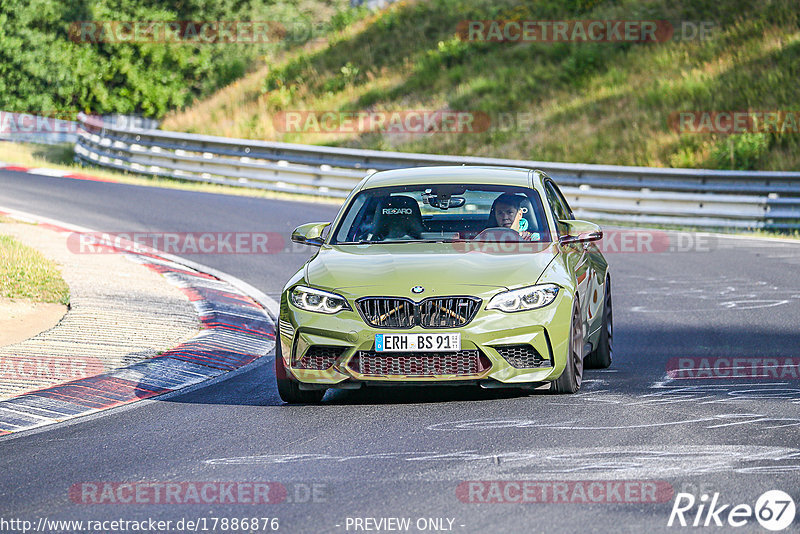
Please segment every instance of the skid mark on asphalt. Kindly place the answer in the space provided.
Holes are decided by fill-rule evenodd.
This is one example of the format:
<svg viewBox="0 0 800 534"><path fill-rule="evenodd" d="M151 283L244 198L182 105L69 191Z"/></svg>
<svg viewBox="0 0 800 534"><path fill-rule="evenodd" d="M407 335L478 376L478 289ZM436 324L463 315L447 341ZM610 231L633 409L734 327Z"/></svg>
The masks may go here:
<svg viewBox="0 0 800 534"><path fill-rule="evenodd" d="M640 301L646 300L649 304L632 306L629 310L635 313L667 313L710 312L724 310L746 310L770 308L797 302L795 296L800 294L800 288L787 288L779 287L762 280L720 276L692 279L663 279L641 276L631 276L645 281L649 284L646 289L622 293L635 298ZM680 288L680 307L675 307L676 288Z"/></svg>
<svg viewBox="0 0 800 534"><path fill-rule="evenodd" d="M397 477L406 479L461 480L476 476L491 477L558 475L566 478L591 476L615 479L630 477L646 478L694 475L735 471L744 474L784 473L800 471L800 449L793 448L745 445L707 446L667 445L669 446L564 448L554 452L544 449L485 451L472 450L380 452L353 455L317 453L287 454L269 454L205 460L205 464L216 465L278 466L286 465L288 469L296 469L296 464L309 464L336 469L335 465L345 463L351 466L348 477L366 461L370 467L374 467L374 462L403 463L409 467L398 469ZM423 471L414 473L411 465Z"/></svg>
<svg viewBox="0 0 800 534"><path fill-rule="evenodd" d="M737 404L748 403L754 400L787 400L796 405L800 405L800 388L796 387L796 382L792 384L787 382L763 382L728 384L711 384L707 383L693 384L679 383L682 381L666 378L649 386L652 392L641 396L652 399L657 403L661 400L668 402L676 400L683 402L693 402L701 404Z"/></svg>
<svg viewBox="0 0 800 534"><path fill-rule="evenodd" d="M579 393L561 399L550 401L549 406L587 407L593 405L617 405L625 407L659 406L686 403L693 405L713 404L734 405L750 404L755 400L779 400L788 401L792 404L800 405L800 388L797 382L745 382L721 384L717 383L700 383L703 379L694 379L692 384L686 384L687 380L666 378L651 384L649 392L638 394L617 393L608 387L608 382L604 380L591 380L589 387Z"/></svg>
<svg viewBox="0 0 800 534"><path fill-rule="evenodd" d="M645 423L614 424L610 425L598 424L596 415L580 419L574 419L555 422L549 420L519 419L491 420L467 420L438 423L425 427L429 430L445 431L481 430L515 428L532 428L543 429L589 431L628 430L700 424L707 429L719 428L727 426L761 423L767 429L800 426L800 418L778 418L752 413L730 413L696 417L687 416L680 414L667 413L654 415ZM661 416L663 420L652 421L657 416Z"/></svg>

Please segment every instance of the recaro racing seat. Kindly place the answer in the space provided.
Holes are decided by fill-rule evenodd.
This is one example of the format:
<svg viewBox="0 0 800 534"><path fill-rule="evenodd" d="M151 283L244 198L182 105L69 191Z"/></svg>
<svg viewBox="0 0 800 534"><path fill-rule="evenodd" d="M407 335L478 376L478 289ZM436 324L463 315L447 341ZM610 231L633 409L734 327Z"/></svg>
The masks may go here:
<svg viewBox="0 0 800 534"><path fill-rule="evenodd" d="M375 222L372 240L421 239L424 229L420 209L416 200L411 197L400 195L383 198L377 205L374 218Z"/></svg>

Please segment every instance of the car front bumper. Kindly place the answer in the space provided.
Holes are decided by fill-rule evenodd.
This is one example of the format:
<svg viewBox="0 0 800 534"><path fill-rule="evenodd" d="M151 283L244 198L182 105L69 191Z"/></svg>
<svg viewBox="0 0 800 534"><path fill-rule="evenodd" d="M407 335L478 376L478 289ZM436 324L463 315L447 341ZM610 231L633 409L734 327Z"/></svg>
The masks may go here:
<svg viewBox="0 0 800 534"><path fill-rule="evenodd" d="M566 291L561 291L553 303L541 309L512 313L486 309L486 302L481 303L481 309L470 323L460 328L435 329L418 327L406 329L382 329L368 326L355 310L345 310L333 315L303 311L288 302L286 292L282 295L278 337L285 368L290 376L302 384L323 387L359 387L362 383L382 385L450 383L454 384L468 382L525 385L555 380L563 371L566 365L573 296ZM365 374L358 364L358 358L368 354L373 357L410 358L417 362L446 357L448 353L374 353L376 333L434 333L438 332L460 332L462 351L478 351L481 364L467 372L416 372L409 374L386 372ZM520 359L502 356L511 354L510 347L531 347L539 356L536 367L521 366Z"/></svg>

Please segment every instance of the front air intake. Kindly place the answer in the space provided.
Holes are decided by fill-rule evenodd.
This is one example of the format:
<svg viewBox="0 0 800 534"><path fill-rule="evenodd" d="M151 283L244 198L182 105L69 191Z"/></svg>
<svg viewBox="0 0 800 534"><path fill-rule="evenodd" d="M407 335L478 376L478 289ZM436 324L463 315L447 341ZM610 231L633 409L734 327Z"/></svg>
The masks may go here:
<svg viewBox="0 0 800 534"><path fill-rule="evenodd" d="M349 363L350 369L362 375L369 376L439 376L446 375L469 376L477 375L490 368L491 364L488 359L477 350L462 350L457 352L405 353L394 353L390 354L372 351L359 351Z"/></svg>
<svg viewBox="0 0 800 534"><path fill-rule="evenodd" d="M416 326L420 326L424 328L458 328L467 325L477 313L480 307L481 299L474 297L454 296L452 297L432 297L415 304L411 299L396 297L368 297L357 300L356 305L359 312L366 323L374 328L410 328Z"/></svg>
<svg viewBox="0 0 800 534"><path fill-rule="evenodd" d="M321 370L326 370L333 366L337 358L341 356L346 349L345 347L327 346L315 345L308 348L301 358L294 361L293 367L298 369Z"/></svg>
<svg viewBox="0 0 800 534"><path fill-rule="evenodd" d="M533 346L525 344L513 345L494 347L497 351L512 367L521 369L547 367L551 367L551 361L543 358Z"/></svg>

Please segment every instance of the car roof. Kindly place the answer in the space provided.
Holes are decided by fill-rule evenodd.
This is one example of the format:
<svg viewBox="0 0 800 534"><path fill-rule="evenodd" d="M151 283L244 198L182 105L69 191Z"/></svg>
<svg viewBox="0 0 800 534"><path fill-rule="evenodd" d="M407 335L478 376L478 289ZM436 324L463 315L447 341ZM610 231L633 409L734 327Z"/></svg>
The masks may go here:
<svg viewBox="0 0 800 534"><path fill-rule="evenodd" d="M531 187L531 180L538 182L538 172L527 168L488 166L429 166L398 169L377 172L369 176L363 184L362 189L407 185L423 185L432 183L443 184L491 184L524 187Z"/></svg>

